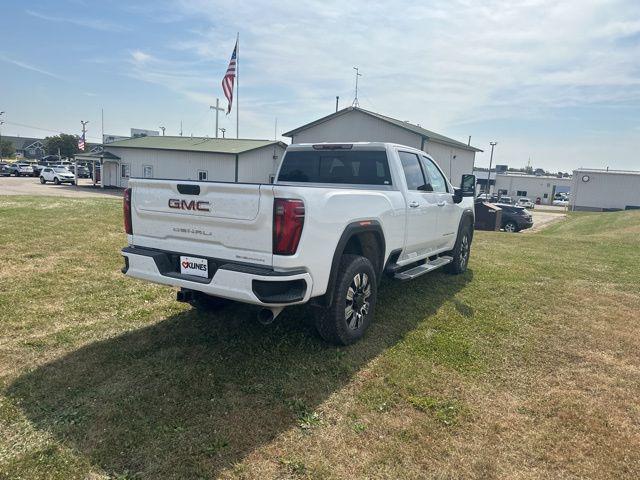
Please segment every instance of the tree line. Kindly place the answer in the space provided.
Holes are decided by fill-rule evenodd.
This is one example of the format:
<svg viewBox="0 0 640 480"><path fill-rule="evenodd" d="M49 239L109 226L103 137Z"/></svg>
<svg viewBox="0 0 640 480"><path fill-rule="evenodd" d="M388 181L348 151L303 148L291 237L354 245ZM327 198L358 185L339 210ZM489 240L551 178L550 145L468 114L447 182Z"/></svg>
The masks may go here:
<svg viewBox="0 0 640 480"><path fill-rule="evenodd" d="M46 154L52 155L60 153L61 157L71 157L80 152L78 145L78 136L67 134L61 134L54 136L46 137L44 140ZM4 158L9 158L14 157L16 153L15 148L12 142L6 139L2 139L0 142L0 155Z"/></svg>

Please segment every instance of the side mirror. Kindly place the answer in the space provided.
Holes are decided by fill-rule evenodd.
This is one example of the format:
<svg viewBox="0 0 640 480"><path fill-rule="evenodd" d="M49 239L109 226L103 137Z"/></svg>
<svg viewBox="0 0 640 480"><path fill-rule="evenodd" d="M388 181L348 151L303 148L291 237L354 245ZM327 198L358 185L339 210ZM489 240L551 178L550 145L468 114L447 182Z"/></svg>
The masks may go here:
<svg viewBox="0 0 640 480"><path fill-rule="evenodd" d="M471 197L475 196L476 180L475 175L468 174L464 174L462 177L460 189L462 190L463 197Z"/></svg>
<svg viewBox="0 0 640 480"><path fill-rule="evenodd" d="M460 188L455 188L454 191L453 199L455 203L460 203L464 197L475 197L476 180L476 176L469 174L464 174L461 181Z"/></svg>

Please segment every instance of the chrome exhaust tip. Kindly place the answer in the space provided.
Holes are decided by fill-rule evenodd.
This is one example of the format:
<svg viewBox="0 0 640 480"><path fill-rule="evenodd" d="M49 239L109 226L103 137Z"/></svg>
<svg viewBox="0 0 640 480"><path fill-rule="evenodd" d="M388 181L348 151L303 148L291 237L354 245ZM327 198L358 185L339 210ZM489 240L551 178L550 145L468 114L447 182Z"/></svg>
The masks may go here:
<svg viewBox="0 0 640 480"><path fill-rule="evenodd" d="M275 307L271 308L262 308L258 311L257 318L258 322L264 325L268 325L272 323L282 311L284 307Z"/></svg>

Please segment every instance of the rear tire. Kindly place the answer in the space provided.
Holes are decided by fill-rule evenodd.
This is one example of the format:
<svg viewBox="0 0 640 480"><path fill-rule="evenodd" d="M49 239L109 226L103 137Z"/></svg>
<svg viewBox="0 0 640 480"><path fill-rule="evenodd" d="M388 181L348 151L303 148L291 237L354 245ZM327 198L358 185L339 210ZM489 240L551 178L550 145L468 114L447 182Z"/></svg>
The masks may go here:
<svg viewBox="0 0 640 480"><path fill-rule="evenodd" d="M214 311L219 310L223 308L232 303L232 300L220 297L210 296L203 293L194 291L192 294L192 298L188 303L194 308L201 311Z"/></svg>
<svg viewBox="0 0 640 480"><path fill-rule="evenodd" d="M470 253L473 234L472 233L472 224L468 221L463 223L460 227L454 248L453 250L445 253L454 259L449 264L445 266L445 271L451 274L462 274L467 270Z"/></svg>
<svg viewBox="0 0 640 480"><path fill-rule="evenodd" d="M316 322L317 331L324 340L337 345L347 345L355 343L363 337L374 316L377 297L377 280L374 268L370 260L363 256L347 254L342 256L333 290L333 303L317 317Z"/></svg>

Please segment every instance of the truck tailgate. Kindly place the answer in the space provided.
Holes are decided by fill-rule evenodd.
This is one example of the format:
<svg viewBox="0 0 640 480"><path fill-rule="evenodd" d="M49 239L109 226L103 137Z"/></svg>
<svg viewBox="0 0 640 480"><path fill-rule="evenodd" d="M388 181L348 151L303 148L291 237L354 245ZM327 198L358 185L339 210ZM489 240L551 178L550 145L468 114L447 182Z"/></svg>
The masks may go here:
<svg viewBox="0 0 640 480"><path fill-rule="evenodd" d="M130 179L129 185L132 189L132 218L133 234L130 244L137 246L169 250L173 252L272 266L273 190L272 185L183 181L176 180Z"/></svg>

